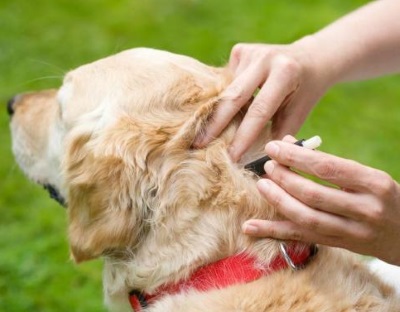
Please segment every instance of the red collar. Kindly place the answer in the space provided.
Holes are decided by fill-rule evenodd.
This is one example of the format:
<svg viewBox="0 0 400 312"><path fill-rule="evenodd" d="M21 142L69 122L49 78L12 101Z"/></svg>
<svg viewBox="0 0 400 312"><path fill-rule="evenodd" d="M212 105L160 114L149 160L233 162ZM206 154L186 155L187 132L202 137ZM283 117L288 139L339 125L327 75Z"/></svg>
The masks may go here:
<svg viewBox="0 0 400 312"><path fill-rule="evenodd" d="M211 289L222 288L232 285L237 284L249 283L277 271L290 267L293 269L301 269L311 260L317 251L316 245L309 246L305 248L297 244L293 244L289 246L281 242L281 254L277 255L267 266L259 264L256 258L250 255L242 253L228 257L202 267L197 270L187 279L175 284L161 285L154 294L148 294L135 290L129 293L129 298L131 305L135 312L139 312L150 303L166 295L171 295L192 289L204 292Z"/></svg>

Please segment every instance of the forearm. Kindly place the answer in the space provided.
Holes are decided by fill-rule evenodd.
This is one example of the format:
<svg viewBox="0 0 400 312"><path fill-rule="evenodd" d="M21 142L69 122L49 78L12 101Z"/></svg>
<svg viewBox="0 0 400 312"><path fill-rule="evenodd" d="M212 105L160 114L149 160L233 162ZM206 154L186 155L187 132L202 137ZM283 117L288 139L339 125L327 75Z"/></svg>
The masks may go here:
<svg viewBox="0 0 400 312"><path fill-rule="evenodd" d="M297 44L310 56L310 60L327 81L327 85L331 86L339 82L367 79L393 73L400 72L400 0L379 0L371 3L347 15L312 35L299 40Z"/></svg>

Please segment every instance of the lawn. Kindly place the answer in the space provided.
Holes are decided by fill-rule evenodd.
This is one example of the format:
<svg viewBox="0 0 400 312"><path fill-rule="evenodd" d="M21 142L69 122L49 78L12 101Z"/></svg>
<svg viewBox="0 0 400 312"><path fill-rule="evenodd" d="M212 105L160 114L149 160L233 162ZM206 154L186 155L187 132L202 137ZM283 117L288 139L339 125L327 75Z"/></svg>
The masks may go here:
<svg viewBox="0 0 400 312"><path fill-rule="evenodd" d="M231 47L238 42L258 42L287 43L316 30L367 1L353 0L342 1L334 0L282 0L278 1L266 0L95 0L1 0L0 6L0 102L5 103L12 95L29 90L58 87L65 73L76 66L131 47L145 46L158 48L189 55L209 64L222 65L227 61ZM25 179L13 159L10 149L11 144L5 107L0 115L0 230L0 311L59 311L102 311L101 260L75 265L70 261L66 233L66 211L49 198L43 190ZM400 181L400 163L398 159L400 128L400 77L396 76L370 81L340 85L329 91L314 111L301 131L300 136L320 135L324 141L321 149L385 170Z"/></svg>

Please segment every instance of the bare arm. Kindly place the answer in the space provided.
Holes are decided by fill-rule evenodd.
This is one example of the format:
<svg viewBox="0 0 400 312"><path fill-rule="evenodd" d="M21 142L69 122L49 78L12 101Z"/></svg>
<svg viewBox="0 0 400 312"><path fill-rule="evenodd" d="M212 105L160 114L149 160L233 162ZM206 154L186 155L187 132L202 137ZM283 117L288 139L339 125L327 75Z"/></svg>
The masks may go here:
<svg viewBox="0 0 400 312"><path fill-rule="evenodd" d="M374 1L367 5L342 18L311 36L304 41L315 41L312 43L305 43L305 45L310 44L310 49L319 51L310 53L315 56L315 62L320 62L321 64L315 66L331 71L330 85L343 81L358 80L366 79L392 73L400 72L400 1L396 0L382 0L378 1Z"/></svg>

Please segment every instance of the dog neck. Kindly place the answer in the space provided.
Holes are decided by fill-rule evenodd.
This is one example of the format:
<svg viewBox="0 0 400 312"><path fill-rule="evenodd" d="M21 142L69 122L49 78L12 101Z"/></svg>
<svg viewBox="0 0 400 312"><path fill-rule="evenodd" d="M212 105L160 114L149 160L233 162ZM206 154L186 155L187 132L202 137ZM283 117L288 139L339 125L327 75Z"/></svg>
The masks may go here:
<svg viewBox="0 0 400 312"><path fill-rule="evenodd" d="M274 219L274 211L257 190L254 175L231 163L224 146L215 144L206 150L191 151L189 160L184 161L170 157L169 161L174 161L174 166L165 161L161 163L161 169L157 171L157 176L164 183L157 186L157 195L160 203L156 205L157 209L152 209L152 217L145 234L131 250L132 252L123 259L111 257L105 261L104 283L106 296L110 302L134 289L151 294L157 292L162 285L176 284L186 279L199 269L217 261L245 251L247 255L256 256L258 262L268 266L279 253L279 243L270 239L256 239L243 234L241 230L242 223L251 218ZM173 168L174 174L170 174L165 168Z"/></svg>
<svg viewBox="0 0 400 312"><path fill-rule="evenodd" d="M201 292L205 292L214 289L219 289L228 287L232 285L248 283L283 269L290 268L294 270L304 268L309 261L313 258L317 251L316 246L305 246L299 243L293 243L289 246L283 244L282 253L278 255L267 264L263 264L254 256L245 253L241 253L225 258L204 266L193 272L191 276L176 283L166 284L162 285L152 293L146 293L136 290L132 290L129 294L129 300L133 310L137 312L165 296L178 294L182 292L187 292L193 290Z"/></svg>

